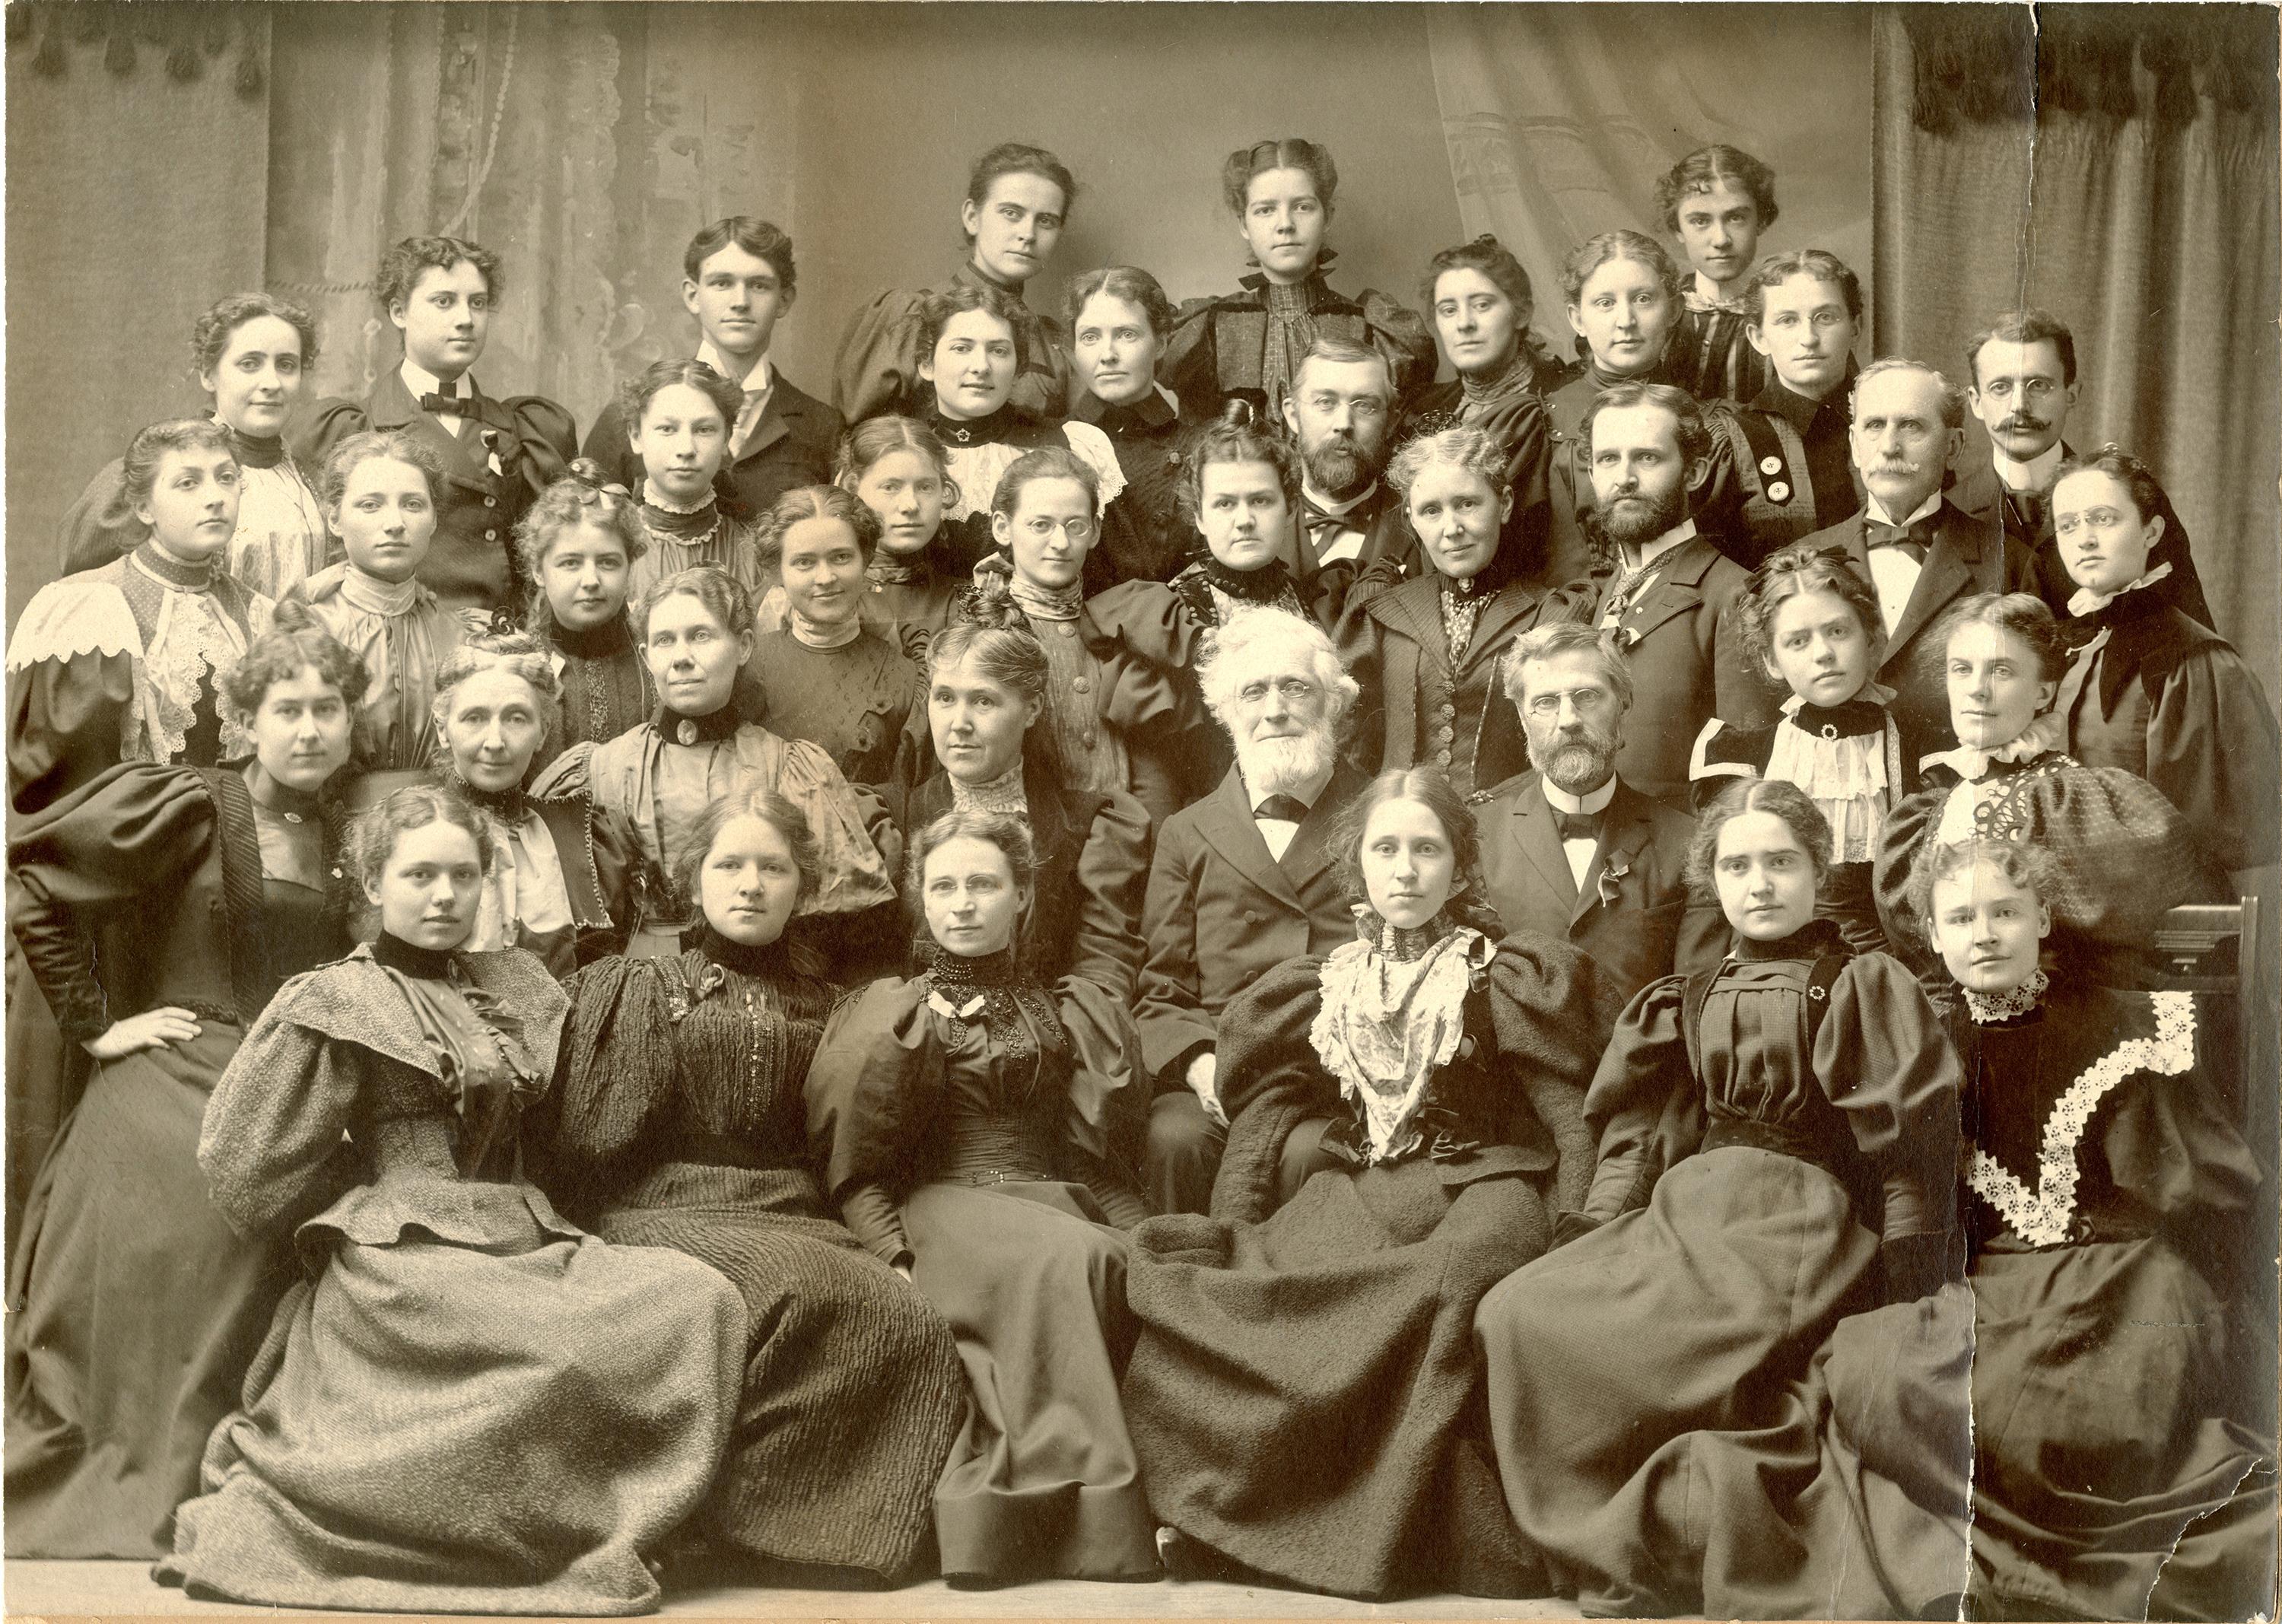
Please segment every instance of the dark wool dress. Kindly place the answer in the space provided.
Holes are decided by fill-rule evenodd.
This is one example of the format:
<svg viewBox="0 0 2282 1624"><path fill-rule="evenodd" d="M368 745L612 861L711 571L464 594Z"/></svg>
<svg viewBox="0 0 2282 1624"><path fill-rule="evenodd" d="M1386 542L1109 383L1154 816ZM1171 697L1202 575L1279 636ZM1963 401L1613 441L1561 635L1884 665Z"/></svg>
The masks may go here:
<svg viewBox="0 0 2282 1624"><path fill-rule="evenodd" d="M239 1237L208 1199L195 1158L208 1095L278 982L346 948L340 921L310 878L264 872L262 819L237 773L130 763L115 768L19 825L11 848L11 922L46 998L74 1047L127 1015L165 1006L190 1009L201 1026L197 1038L100 1062L34 1179L10 1282L6 1374L6 1527L10 1556L149 1558L168 1549L174 1507L196 1493L206 1435L236 1403L238 1383L293 1272L284 1243Z"/></svg>
<svg viewBox="0 0 2282 1624"><path fill-rule="evenodd" d="M1510 1538L1485 1436L1462 1421L1479 1383L1472 1315L1482 1293L1548 1244L1554 1208L1581 1200L1592 1162L1582 1091L1618 1006L1591 961L1563 943L1517 936L1494 950L1479 936L1465 942L1463 1036L1426 1086L1411 1144L1374 1162L1361 1109L1343 1094L1314 1039L1326 967L1378 949L1362 943L1282 965L1228 1006L1218 1050L1231 1122L1211 1215L1153 1217L1137 1232L1127 1289L1143 1333L1124 1384L1126 1408L1157 1517L1207 1547L1284 1582L1370 1598L1447 1587L1502 1595L1541 1595L1544 1573ZM1277 1209L1279 1174L1309 1120L1331 1122L1317 1154L1331 1162Z"/></svg>
<svg viewBox="0 0 2282 1624"><path fill-rule="evenodd" d="M1952 1022L1968 1065L1965 1222L1974 1256L1967 1286L1844 1320L1773 1425L1746 1437L1700 1434L1673 1477L1692 1489L1691 1523L1707 1550L1704 1607L1710 1617L2245 1618L2271 1605L2275 1570L2275 1463L2270 1415L2270 1329L2240 1312L2259 1169L2230 1118L2226 1080L2208 1053L2207 1014L2188 992L2119 992L2081 984L2053 990L2040 1007L1986 1025ZM1969 1431L1970 1455L1930 1451L1927 1439Z"/></svg>
<svg viewBox="0 0 2282 1624"><path fill-rule="evenodd" d="M790 630L763 632L757 639L749 672L766 695L765 724L782 738L807 740L823 748L850 782L877 786L913 781L932 760L921 675L893 637L866 627L850 641L828 649L803 644Z"/></svg>
<svg viewBox="0 0 2282 1624"><path fill-rule="evenodd" d="M884 1260L910 1266L915 1286L951 1324L967 1376L968 1414L934 1494L935 1530L946 1578L1000 1581L1044 1577L1146 1580L1158 1573L1152 1522L1116 1391L1134 1334L1125 1300L1126 1239L1119 1231L1146 1215L1132 1181L1147 1090L1129 1017L1115 1000L1080 980L1051 997L1003 953L976 963L935 955L938 967L913 980L884 979L834 1012L810 1074L811 1130L827 1169L827 1190L859 1238Z"/></svg>
<svg viewBox="0 0 2282 1624"><path fill-rule="evenodd" d="M743 1304L722 1276L671 1249L610 1247L567 1224L520 1171L520 1113L548 1086L567 1005L556 983L525 952L429 953L381 937L382 959L369 946L286 983L252 1030L210 1101L198 1153L217 1206L246 1235L292 1238L307 1271L285 1295L245 1381L241 1408L214 1431L203 1467L204 1495L178 1510L174 1549L155 1576L199 1594L291 1608L617 1615L654 1610L660 1592L645 1558L702 1501L734 1419L746 1343Z"/></svg>
<svg viewBox="0 0 2282 1624"><path fill-rule="evenodd" d="M748 1342L742 1396L726 1459L694 1527L718 1545L755 1559L861 1569L891 1579L910 1569L930 1529L933 1488L966 1406L962 1372L948 1326L921 1295L865 1251L825 1206L809 1161L803 1091L833 989L795 972L780 947L739 948L708 933L703 948L677 959L605 960L572 980L547 1184L574 1217L613 1245L673 1247L726 1275L745 1300Z"/></svg>
<svg viewBox="0 0 2282 1624"><path fill-rule="evenodd" d="M560 722L533 760L536 772L578 742L603 743L646 721L656 707L656 695L643 653L633 637L628 618L625 615L586 632L571 632L548 622L549 657L562 687Z"/></svg>
<svg viewBox="0 0 2282 1624"><path fill-rule="evenodd" d="M1413 402L1400 434L1405 439L1461 426L1475 426L1493 437L1505 455L1505 474L1514 507L1502 532L1501 549L1543 561L1544 577L1532 582L1542 587L1559 585L1548 551L1550 441L1545 404L1534 383L1533 359L1525 353L1517 355L1505 373L1486 381L1457 377L1434 385Z"/></svg>
<svg viewBox="0 0 2282 1624"><path fill-rule="evenodd" d="M1541 1554L1556 1586L1598 1616L1694 1611L1705 1579L1685 1469L1690 1434L1749 1434L1778 1418L1788 1390L1843 1316L1934 1288L1947 1237L1957 1141L1958 1061L1932 1010L1900 964L1876 952L1847 960L1835 927L1819 921L1783 942L1743 942L1716 972L1652 982L1623 1014L1586 1102L1601 1156L1583 1211L1562 1216L1563 1244L1491 1290L1476 1316L1499 1471L1516 1527ZM1921 1444L1960 1459L1971 1442L1962 1433ZM1828 1006L1809 1043L1810 1007Z"/></svg>

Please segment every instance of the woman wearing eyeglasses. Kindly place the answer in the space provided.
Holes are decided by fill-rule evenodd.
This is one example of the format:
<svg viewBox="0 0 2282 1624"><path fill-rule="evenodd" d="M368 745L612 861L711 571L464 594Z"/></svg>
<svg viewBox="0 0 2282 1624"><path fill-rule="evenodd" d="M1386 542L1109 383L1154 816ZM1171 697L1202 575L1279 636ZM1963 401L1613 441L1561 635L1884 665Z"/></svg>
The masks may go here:
<svg viewBox="0 0 2282 1624"><path fill-rule="evenodd" d="M1196 724L1195 709L1164 672L1133 655L1101 628L1083 603L1082 580L1086 558L1100 532L1100 484L1093 467L1068 450L1051 447L1027 453L1013 462L995 486L991 523L997 552L975 568L974 587L960 611L964 618L997 624L1017 610L1046 651L1052 680L1050 715L1068 787L1101 794L1130 793L1158 822L1183 804L1176 758L1183 732Z"/></svg>

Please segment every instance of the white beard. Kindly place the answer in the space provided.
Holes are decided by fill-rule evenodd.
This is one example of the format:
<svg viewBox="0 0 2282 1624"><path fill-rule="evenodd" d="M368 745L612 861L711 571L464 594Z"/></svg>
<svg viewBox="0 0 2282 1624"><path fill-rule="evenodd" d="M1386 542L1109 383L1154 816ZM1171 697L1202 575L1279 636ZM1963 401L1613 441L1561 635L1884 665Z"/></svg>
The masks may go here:
<svg viewBox="0 0 2282 1624"><path fill-rule="evenodd" d="M1295 738L1268 738L1239 742L1236 745L1238 765L1246 786L1255 797L1270 794L1288 794L1327 775L1334 761L1335 743L1328 731L1318 731Z"/></svg>

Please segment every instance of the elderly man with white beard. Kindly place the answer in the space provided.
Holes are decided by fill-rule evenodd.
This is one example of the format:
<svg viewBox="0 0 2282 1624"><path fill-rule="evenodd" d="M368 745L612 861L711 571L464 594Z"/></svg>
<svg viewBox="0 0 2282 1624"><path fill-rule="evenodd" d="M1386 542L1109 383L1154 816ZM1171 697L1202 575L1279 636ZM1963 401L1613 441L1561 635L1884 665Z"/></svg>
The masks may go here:
<svg viewBox="0 0 2282 1624"><path fill-rule="evenodd" d="M1221 629L1213 659L1199 672L1206 703L1235 746L1236 763L1215 789L1166 820L1160 831L1142 917L1145 950L1137 1018L1145 1061L1155 1081L1145 1169L1149 1196L1160 1211L1207 1211L1227 1128L1215 1083L1216 1020L1229 1000L1267 971L1293 957L1326 953L1354 937L1354 918L1331 839L1331 826L1363 781L1339 762L1340 734L1358 693L1321 628L1281 610L1246 610ZM1321 1123L1295 1132L1285 1151L1287 1188L1305 1180Z"/></svg>
<svg viewBox="0 0 2282 1624"><path fill-rule="evenodd" d="M1558 623L1525 631L1507 651L1502 672L1504 692L1519 712L1535 767L1501 784L1475 807L1485 893L1508 933L1528 932L1565 941L1594 959L1629 998L1653 979L1717 967L1729 942L1724 914L1709 898L1690 898L1684 872L1695 820L1626 782L1618 768L1635 687L1618 631L1585 624Z"/></svg>

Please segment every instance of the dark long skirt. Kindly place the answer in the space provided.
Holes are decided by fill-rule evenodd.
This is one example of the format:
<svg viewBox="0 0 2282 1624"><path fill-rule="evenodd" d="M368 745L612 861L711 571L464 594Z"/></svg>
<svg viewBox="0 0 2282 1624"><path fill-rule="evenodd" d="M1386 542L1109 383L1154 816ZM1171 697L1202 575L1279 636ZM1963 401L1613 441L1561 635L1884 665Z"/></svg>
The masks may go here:
<svg viewBox="0 0 2282 1624"><path fill-rule="evenodd" d="M6 1547L11 1557L150 1558L171 1549L174 1508L198 1492L199 1461L209 1434L237 1402L239 1382L294 1271L284 1246L237 1235L210 1201L195 1158L206 1099L244 1036L237 1026L207 1019L190 1044L130 1055L98 1067L34 1179L10 1278L6 1367Z"/></svg>
<svg viewBox="0 0 2282 1624"><path fill-rule="evenodd" d="M1479 1426L1466 1426L1480 1370L1472 1333L1475 1306L1492 1285L1544 1250L1550 1227L1538 1180L1514 1173L1449 1185L1440 1165L1420 1160L1390 1168L1318 1171L1264 1224L1232 1224L1182 1214L1153 1219L1137 1230L1128 1289L1143 1332L1124 1388L1128 1416L1145 1467L1151 1503L1160 1519L1215 1550L1274 1578L1335 1593L1377 1597L1432 1584L1510 1595L1540 1589L1543 1573L1512 1542Z"/></svg>
<svg viewBox="0 0 2282 1624"><path fill-rule="evenodd" d="M748 1345L739 1413L726 1459L695 1525L712 1543L753 1559L863 1569L887 1580L906 1575L932 1529L934 1488L966 1408L965 1379L951 1331L930 1303L838 1224L824 1217L813 1178L804 1171L669 1164L655 1169L600 1217L595 1232L613 1245L671 1247L703 1262L735 1285L747 1308Z"/></svg>
<svg viewBox="0 0 2282 1624"><path fill-rule="evenodd" d="M1835 1323L1863 1301L1879 1247L1836 1177L1805 1160L1734 1145L1684 1158L1660 1178L1647 1207L1622 1215L1512 1274L1485 1297L1475 1321L1486 1365L1489 1421L1508 1505L1520 1535L1541 1552L1556 1586L1598 1614L1692 1611L1702 1575L1672 1556L1676 1547L1657 1504L1662 1468L1653 1458L1666 1442L1697 1430L1747 1432L1770 1424Z"/></svg>
<svg viewBox="0 0 2282 1624"><path fill-rule="evenodd" d="M969 1411L935 1491L935 1525L945 1577L997 1582L1048 1576L1137 1581L1159 1575L1152 1523L1118 1395L1118 1380L1131 1350L1134 1326L1126 1304L1126 1238L1107 1224L1091 1194L1075 1184L1013 1182L981 1186L945 1182L920 1185L904 1204L902 1216L915 1259L913 1281L950 1322L966 1374Z"/></svg>

